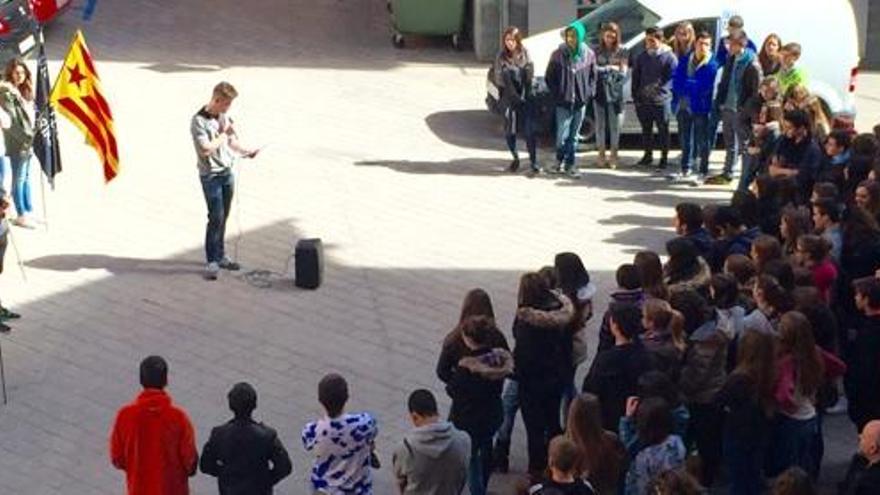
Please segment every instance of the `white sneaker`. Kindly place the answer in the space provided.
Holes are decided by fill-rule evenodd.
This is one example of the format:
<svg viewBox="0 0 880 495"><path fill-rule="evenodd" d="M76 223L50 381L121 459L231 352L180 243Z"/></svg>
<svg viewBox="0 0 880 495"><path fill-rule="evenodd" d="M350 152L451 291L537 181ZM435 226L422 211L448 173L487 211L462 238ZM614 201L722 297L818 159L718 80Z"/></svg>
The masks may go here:
<svg viewBox="0 0 880 495"><path fill-rule="evenodd" d="M832 406L826 409L826 413L830 415L839 415L847 413L848 409L848 402L845 396L840 395L836 403Z"/></svg>
<svg viewBox="0 0 880 495"><path fill-rule="evenodd" d="M220 268L219 264L216 262L211 262L207 264L206 269L204 275L204 279L212 281L218 279Z"/></svg>

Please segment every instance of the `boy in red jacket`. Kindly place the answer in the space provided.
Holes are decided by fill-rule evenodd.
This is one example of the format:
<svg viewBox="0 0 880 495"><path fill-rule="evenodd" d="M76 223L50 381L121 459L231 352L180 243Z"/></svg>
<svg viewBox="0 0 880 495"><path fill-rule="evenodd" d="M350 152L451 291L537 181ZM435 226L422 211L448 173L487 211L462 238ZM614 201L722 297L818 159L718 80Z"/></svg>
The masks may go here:
<svg viewBox="0 0 880 495"><path fill-rule="evenodd" d="M196 473L198 456L195 445L194 429L185 411L173 404L171 398L164 390L167 383L167 363L161 356L149 356L142 361L140 367L140 381L144 389L133 402L126 405L118 412L110 439L110 455L112 464L127 474L127 495L189 495L188 478Z"/></svg>

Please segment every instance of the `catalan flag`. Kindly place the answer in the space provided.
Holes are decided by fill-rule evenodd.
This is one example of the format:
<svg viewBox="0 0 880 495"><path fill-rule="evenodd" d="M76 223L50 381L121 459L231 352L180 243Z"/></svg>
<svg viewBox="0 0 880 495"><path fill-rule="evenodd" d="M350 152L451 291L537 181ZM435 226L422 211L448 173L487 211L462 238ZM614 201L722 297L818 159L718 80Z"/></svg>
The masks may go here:
<svg viewBox="0 0 880 495"><path fill-rule="evenodd" d="M55 108L85 134L87 143L95 149L102 161L105 181L109 182L117 175L119 167L119 159L111 112L109 106L102 93L99 77L81 31L78 30L75 34L51 93L50 100Z"/></svg>

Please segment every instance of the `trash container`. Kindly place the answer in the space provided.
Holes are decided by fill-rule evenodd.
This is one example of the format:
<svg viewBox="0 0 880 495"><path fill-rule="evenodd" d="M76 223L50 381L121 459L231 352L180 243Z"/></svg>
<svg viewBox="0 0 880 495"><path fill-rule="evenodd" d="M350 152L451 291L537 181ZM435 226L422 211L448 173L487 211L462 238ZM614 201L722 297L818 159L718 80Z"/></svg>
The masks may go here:
<svg viewBox="0 0 880 495"><path fill-rule="evenodd" d="M390 0L389 7L391 12L393 33L392 42L396 48L403 48L405 35L410 34L432 36L451 36L453 45L457 50L460 46L464 18L465 0Z"/></svg>

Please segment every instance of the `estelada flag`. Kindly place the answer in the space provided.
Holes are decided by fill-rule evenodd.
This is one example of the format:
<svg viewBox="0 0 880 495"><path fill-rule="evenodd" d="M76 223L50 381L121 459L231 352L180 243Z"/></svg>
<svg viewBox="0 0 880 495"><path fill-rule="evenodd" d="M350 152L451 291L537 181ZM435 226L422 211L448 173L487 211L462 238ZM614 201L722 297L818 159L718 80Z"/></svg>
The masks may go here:
<svg viewBox="0 0 880 495"><path fill-rule="evenodd" d="M95 149L102 161L105 181L109 182L117 175L119 167L119 159L111 111L107 102L102 93L99 77L81 31L77 30L74 36L51 93L50 100L57 110L66 117L85 134L87 143Z"/></svg>

